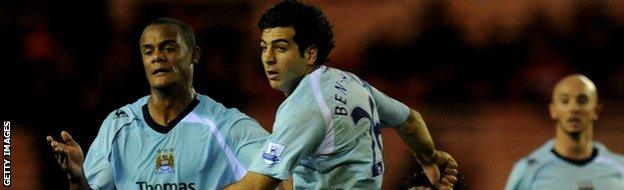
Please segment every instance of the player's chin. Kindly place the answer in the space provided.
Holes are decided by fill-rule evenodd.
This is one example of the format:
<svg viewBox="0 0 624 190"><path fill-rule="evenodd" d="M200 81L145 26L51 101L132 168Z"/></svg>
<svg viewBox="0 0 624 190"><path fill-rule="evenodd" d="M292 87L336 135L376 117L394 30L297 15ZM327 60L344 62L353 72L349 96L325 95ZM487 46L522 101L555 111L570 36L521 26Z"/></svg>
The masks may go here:
<svg viewBox="0 0 624 190"><path fill-rule="evenodd" d="M565 130L564 131L569 135L575 137L579 137L585 130L585 128L581 127L566 126L568 127L563 129Z"/></svg>
<svg viewBox="0 0 624 190"><path fill-rule="evenodd" d="M168 88L174 82L168 81L170 80L156 79L158 80L153 80L150 82L150 86L155 89L163 90Z"/></svg>
<svg viewBox="0 0 624 190"><path fill-rule="evenodd" d="M274 80L270 80L269 78L269 83L271 87L272 88L276 90L281 90L282 84L280 81Z"/></svg>

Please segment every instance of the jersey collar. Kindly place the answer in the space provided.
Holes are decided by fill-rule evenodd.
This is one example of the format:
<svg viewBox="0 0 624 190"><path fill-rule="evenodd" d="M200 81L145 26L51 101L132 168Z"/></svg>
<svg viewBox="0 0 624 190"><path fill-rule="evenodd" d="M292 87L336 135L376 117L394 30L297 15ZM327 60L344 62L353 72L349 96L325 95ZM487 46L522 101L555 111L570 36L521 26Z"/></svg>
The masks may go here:
<svg viewBox="0 0 624 190"><path fill-rule="evenodd" d="M150 116L147 103L146 104L142 106L142 110L143 116L145 121L148 125L151 128L155 131L160 133L165 134L172 130L178 123L192 111L199 103L200 102L196 97L183 111L166 126L161 125L155 122L151 116Z"/></svg>

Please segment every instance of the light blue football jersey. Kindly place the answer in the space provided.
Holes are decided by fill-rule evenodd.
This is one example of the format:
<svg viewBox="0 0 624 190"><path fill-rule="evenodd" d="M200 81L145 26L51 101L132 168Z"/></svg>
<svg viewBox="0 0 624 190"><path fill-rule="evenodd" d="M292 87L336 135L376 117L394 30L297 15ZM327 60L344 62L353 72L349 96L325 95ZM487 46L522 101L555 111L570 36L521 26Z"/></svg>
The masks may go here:
<svg viewBox="0 0 624 190"><path fill-rule="evenodd" d="M323 66L304 77L290 96L282 103L278 109L272 133L261 154L254 161L250 167L251 171L284 180L292 175L295 188L300 189L380 189L384 169L382 151L381 126L397 126L405 122L410 112L409 108L403 104L386 96L353 74L336 69Z"/></svg>
<svg viewBox="0 0 624 190"><path fill-rule="evenodd" d="M157 125L148 114L147 105L148 96L114 111L105 119L96 138L90 147L84 163L84 170L91 189L136 189L140 190L219 189L241 178L246 172L247 167L260 151L269 134L254 120L235 109L230 109L204 95L199 95L168 127Z"/></svg>
<svg viewBox="0 0 624 190"><path fill-rule="evenodd" d="M552 152L554 145L554 140L550 140L544 145L526 157L516 163L508 179L505 190L617 190L624 189L624 158L620 155L610 152L605 146L598 142L594 142L594 149L598 153L592 160L582 165L573 164L559 157Z"/></svg>

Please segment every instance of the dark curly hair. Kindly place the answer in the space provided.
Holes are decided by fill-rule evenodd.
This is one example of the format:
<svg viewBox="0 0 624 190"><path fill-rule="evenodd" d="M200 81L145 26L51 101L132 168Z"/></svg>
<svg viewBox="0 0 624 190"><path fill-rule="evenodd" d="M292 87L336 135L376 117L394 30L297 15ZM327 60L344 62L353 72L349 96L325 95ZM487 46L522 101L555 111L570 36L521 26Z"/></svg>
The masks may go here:
<svg viewBox="0 0 624 190"><path fill-rule="evenodd" d="M318 50L318 54L316 62L317 65L322 65L328 62L328 55L334 47L334 42L332 28L321 9L314 6L291 0L286 0L272 7L264 12L258 23L259 30L263 30L268 28L283 27L293 27L295 31L294 41L298 44L302 58L305 50L312 45L316 46Z"/></svg>

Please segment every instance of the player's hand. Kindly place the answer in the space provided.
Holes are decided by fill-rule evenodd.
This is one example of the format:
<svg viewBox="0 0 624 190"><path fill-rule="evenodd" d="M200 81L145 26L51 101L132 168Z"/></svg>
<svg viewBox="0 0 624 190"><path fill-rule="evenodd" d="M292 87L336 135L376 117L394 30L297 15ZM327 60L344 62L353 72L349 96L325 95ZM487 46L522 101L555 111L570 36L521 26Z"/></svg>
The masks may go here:
<svg viewBox="0 0 624 190"><path fill-rule="evenodd" d="M436 151L432 159L432 163L439 167L440 175L441 175L438 181L432 182L433 186L437 189L442 190L449 190L453 189L453 184L457 181L458 167L457 163L452 157L452 156L445 152L440 151ZM432 170L431 166L426 165L423 167L427 173L431 173L426 170ZM432 179L431 177L437 177L428 175L429 179Z"/></svg>
<svg viewBox="0 0 624 190"><path fill-rule="evenodd" d="M79 144L72 138L70 134L65 131L61 131L61 137L63 142L55 141L51 136L47 136L46 139L52 150L56 158L58 163L67 174L70 179L81 179L84 175L82 166L84 161L84 155Z"/></svg>
<svg viewBox="0 0 624 190"><path fill-rule="evenodd" d="M440 166L439 168L438 165L434 164L425 164L427 165L422 165L422 168L424 173L431 184L431 185L436 184L436 181L438 181L442 178L440 170Z"/></svg>

